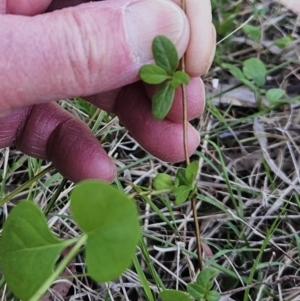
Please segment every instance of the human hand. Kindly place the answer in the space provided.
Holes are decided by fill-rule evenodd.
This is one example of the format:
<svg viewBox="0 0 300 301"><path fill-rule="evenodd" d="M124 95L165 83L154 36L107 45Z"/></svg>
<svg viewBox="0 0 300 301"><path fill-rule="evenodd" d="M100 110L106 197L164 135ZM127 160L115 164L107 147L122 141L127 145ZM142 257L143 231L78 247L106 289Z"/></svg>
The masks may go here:
<svg viewBox="0 0 300 301"><path fill-rule="evenodd" d="M100 108L117 114L120 120L142 146L151 153L161 159L172 162L184 160L181 97L180 90L176 95L172 109L165 120L159 121L152 117L149 96L153 92L151 87L146 87L137 79L140 66L152 62L151 44L154 37L158 35L164 35L170 38L176 46L180 56L186 51L186 70L193 77L187 91L189 120L197 117L204 108L204 90L202 82L198 76L202 75L209 67L213 57L215 45L215 32L211 23L210 0L201 0L201 7L198 0L187 0L187 14L190 24L180 8L167 0L110 0L102 2L85 3L77 6L60 9L59 8L82 3L78 0L37 0L0 0L0 103L1 107L0 132L0 147L5 147L15 144L17 148L28 155L52 161L55 167L65 176L75 182L88 178L100 178L111 182L116 175L115 166L86 125L58 106L53 100L83 96ZM199 144L199 134L190 126L188 130L189 152L192 153ZM43 13L50 4L49 10L58 10L48 13ZM179 4L180 0L173 0Z"/></svg>

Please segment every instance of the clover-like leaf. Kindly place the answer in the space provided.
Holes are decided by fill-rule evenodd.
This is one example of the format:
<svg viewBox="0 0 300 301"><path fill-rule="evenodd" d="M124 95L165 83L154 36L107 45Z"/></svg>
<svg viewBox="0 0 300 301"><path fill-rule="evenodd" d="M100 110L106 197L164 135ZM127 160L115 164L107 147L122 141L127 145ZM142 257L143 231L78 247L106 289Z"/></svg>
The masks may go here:
<svg viewBox="0 0 300 301"><path fill-rule="evenodd" d="M178 54L176 49L174 45L171 40L164 36L158 36L154 38L152 45L152 50L153 54L156 64L165 70L169 75L173 75L178 66Z"/></svg>
<svg viewBox="0 0 300 301"><path fill-rule="evenodd" d="M183 185L176 188L175 189L173 193L174 193L175 199L175 205L180 205L184 203L187 200L192 189L188 186Z"/></svg>
<svg viewBox="0 0 300 301"><path fill-rule="evenodd" d="M190 80L190 79L189 75L185 72L178 70L180 71L176 71L173 76L171 81L172 87L176 89L177 88L182 84L189 84Z"/></svg>
<svg viewBox="0 0 300 301"><path fill-rule="evenodd" d="M160 297L162 301L194 301L185 293L180 291L174 290L168 289L170 290L165 290L160 293L159 296Z"/></svg>
<svg viewBox="0 0 300 301"><path fill-rule="evenodd" d="M4 225L0 245L0 264L8 286L10 289L18 298L26 301L30 299L52 274L55 263L61 252L70 243L67 241L63 241L54 236L49 229L45 218L42 212L37 205L30 201L26 200L20 202L10 213Z"/></svg>
<svg viewBox="0 0 300 301"><path fill-rule="evenodd" d="M114 279L120 276L130 264L136 248L140 235L137 209L135 203L125 194L105 182L90 180L79 183L72 192L71 197L71 210L74 217L79 226L88 236L86 250L86 261L88 273L93 279L99 282L106 282Z"/></svg>
<svg viewBox="0 0 300 301"><path fill-rule="evenodd" d="M166 174L162 173L158 173L155 178L153 182L153 187L157 190L172 189L174 185L174 184L170 176Z"/></svg>
<svg viewBox="0 0 300 301"><path fill-rule="evenodd" d="M257 86L261 86L265 84L267 71L265 66L263 62L260 60L256 58L252 58L245 60L243 63L243 72L245 76L249 79L252 79Z"/></svg>
<svg viewBox="0 0 300 301"><path fill-rule="evenodd" d="M164 83L158 88L158 89L154 95L152 101L152 112L155 118L159 120L161 120L165 118L169 111L172 105L175 91L170 82L169 81Z"/></svg>
<svg viewBox="0 0 300 301"><path fill-rule="evenodd" d="M272 103L274 103L278 101L282 98L285 93L286 92L282 89L276 88L271 88L273 89L269 89L266 94L267 99Z"/></svg>
<svg viewBox="0 0 300 301"><path fill-rule="evenodd" d="M145 65L140 68L139 73L140 78L146 83L151 84L159 84L170 78L170 77L163 68L160 67L156 65L151 64L149 65Z"/></svg>

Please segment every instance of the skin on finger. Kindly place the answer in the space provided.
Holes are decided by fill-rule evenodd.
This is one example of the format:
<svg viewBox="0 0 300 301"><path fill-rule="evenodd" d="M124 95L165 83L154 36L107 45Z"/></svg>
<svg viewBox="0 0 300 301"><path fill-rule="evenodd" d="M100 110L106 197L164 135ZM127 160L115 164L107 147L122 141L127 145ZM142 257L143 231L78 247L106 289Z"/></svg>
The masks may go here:
<svg viewBox="0 0 300 301"><path fill-rule="evenodd" d="M10 14L14 14L31 16L44 12L47 8L51 2L51 0L21 0L23 1L17 0L7 0L7 2L6 13Z"/></svg>
<svg viewBox="0 0 300 301"><path fill-rule="evenodd" d="M194 77L196 78L191 78L189 85L186 85L187 100L187 104L188 120L191 120L200 116L204 110L205 102L205 92L204 85L202 81L199 77ZM180 86L175 92L174 100L171 108L166 118L172 121L179 123L183 123L183 112L182 95L182 91ZM157 86L149 85L145 85L145 87L150 101L157 89Z"/></svg>
<svg viewBox="0 0 300 301"><path fill-rule="evenodd" d="M153 118L151 111L151 105L146 95L145 88L141 82L129 86L122 91L118 100L117 100L115 109L120 121L129 131L142 147L153 155L162 160L169 162L179 162L185 160L183 142L183 125L166 119L158 121ZM192 155L199 144L199 133L189 124L187 133L188 137L188 145L189 155Z"/></svg>
<svg viewBox="0 0 300 301"><path fill-rule="evenodd" d="M0 0L0 14L2 14L6 13L6 0Z"/></svg>
<svg viewBox="0 0 300 301"><path fill-rule="evenodd" d="M0 71L0 104L2 113L22 106L69 97L90 95L118 88L138 80L138 71L143 64L153 62L151 47L152 40L158 33L168 36L176 45L178 52L182 55L187 47L189 36L189 28L187 19L179 7L168 1L152 0L137 1L133 0L119 0L88 3L32 17L5 15L1 16L0 22Z"/></svg>
<svg viewBox="0 0 300 301"><path fill-rule="evenodd" d="M116 175L116 169L114 164L89 129L85 124L63 109L55 103L48 103L50 104L37 105L30 108L18 109L11 113L10 116L0 120L0 147L7 147L14 144L19 150L31 156L52 161L54 165L62 175L75 182L85 179L102 179L110 182L113 181Z"/></svg>
<svg viewBox="0 0 300 301"><path fill-rule="evenodd" d="M207 72L212 62L215 53L216 41L216 36L215 29L212 23L211 5L210 0L185 0L186 5L185 9L190 25L190 39L188 47L185 54L185 69L190 75L194 77L201 76ZM182 0L172 0L181 7Z"/></svg>

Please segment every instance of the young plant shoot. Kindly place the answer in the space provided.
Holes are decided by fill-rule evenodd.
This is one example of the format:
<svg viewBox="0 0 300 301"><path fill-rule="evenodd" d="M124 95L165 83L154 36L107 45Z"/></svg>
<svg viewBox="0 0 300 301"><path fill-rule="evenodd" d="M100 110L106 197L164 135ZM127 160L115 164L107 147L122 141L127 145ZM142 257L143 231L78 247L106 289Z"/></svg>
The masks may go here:
<svg viewBox="0 0 300 301"><path fill-rule="evenodd" d="M155 118L160 120L165 118L171 107L174 99L175 91L180 85L189 83L190 79L188 74L180 70L176 71L179 64L179 60L177 50L171 41L166 36L157 36L153 41L152 46L152 50L155 62L156 63L142 66L139 72L140 77L144 83L155 85L159 85L157 90L153 96L152 101L152 112Z"/></svg>

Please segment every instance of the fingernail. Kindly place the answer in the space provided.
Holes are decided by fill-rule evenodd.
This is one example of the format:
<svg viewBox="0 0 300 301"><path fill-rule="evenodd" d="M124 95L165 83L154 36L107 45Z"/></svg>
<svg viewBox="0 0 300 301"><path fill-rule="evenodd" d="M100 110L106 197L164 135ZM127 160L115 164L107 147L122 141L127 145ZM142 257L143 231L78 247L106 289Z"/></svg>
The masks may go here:
<svg viewBox="0 0 300 301"><path fill-rule="evenodd" d="M142 64L149 62L153 59L151 45L154 38L158 35L165 35L174 43L180 56L183 54L187 46L189 37L189 29L188 22L185 15L179 7L173 3L168 1L154 0L144 0L140 1L135 1L126 8L125 15L125 25L129 46L136 60Z"/></svg>

